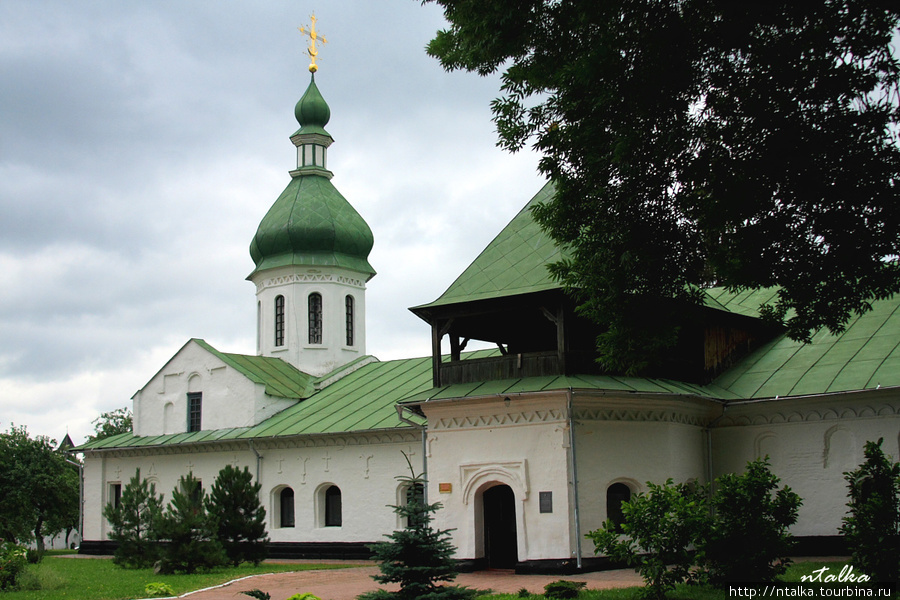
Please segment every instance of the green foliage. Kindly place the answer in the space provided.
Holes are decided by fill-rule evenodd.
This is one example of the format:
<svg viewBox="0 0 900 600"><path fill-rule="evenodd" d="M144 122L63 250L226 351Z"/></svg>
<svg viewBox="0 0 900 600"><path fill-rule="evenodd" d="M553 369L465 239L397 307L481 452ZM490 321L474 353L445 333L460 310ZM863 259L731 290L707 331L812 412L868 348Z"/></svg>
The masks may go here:
<svg viewBox="0 0 900 600"><path fill-rule="evenodd" d="M844 473L849 486L848 516L844 517L841 533L845 536L852 553L852 563L876 582L900 582L900 465L885 455L881 447L883 438L877 442L868 441L864 448L865 460L855 471Z"/></svg>
<svg viewBox="0 0 900 600"><path fill-rule="evenodd" d="M79 497L79 476L76 468L66 462L66 454L55 449L56 442L45 436L30 437L25 427L12 426L9 431L0 433L0 529L0 539L16 541L34 540L39 552L44 550L44 535L52 535L77 525L79 517L78 501Z"/></svg>
<svg viewBox="0 0 900 600"><path fill-rule="evenodd" d="M205 492L197 479L190 473L181 478L172 493L172 498L156 527L158 537L166 542L162 549L162 556L158 564L161 573L170 573L178 571L192 573L199 569L209 569L225 563L227 558L223 549L216 537L216 522L205 511Z"/></svg>
<svg viewBox="0 0 900 600"><path fill-rule="evenodd" d="M0 543L0 591L5 590L17 588L18 581L26 566L27 562L25 548L9 542Z"/></svg>
<svg viewBox="0 0 900 600"><path fill-rule="evenodd" d="M661 599L678 583L687 579L695 562L695 554L692 550L705 536L708 525L708 510L705 488L684 484L674 484L670 478L662 485L648 483L649 492L635 494L622 508L625 521L621 526L624 536L618 534L616 525L608 519L600 529L588 533L587 537L594 542L596 550L636 568L647 584L643 596Z"/></svg>
<svg viewBox="0 0 900 600"><path fill-rule="evenodd" d="M779 479L769 469L769 461L767 457L748 463L744 475L726 474L717 479L715 492L711 500L714 516L707 538L699 545L705 557L705 567L711 582L718 584L741 582L774 582L776 577L784 573L790 561L789 554L794 541L787 529L796 522L802 499L787 486L777 490Z"/></svg>
<svg viewBox="0 0 900 600"><path fill-rule="evenodd" d="M432 527L433 514L442 507L439 503L425 504L421 493L408 493L406 504L393 506L393 511L406 521L406 527L386 536L390 541L378 543L370 547L382 573L372 577L379 583L398 583L401 589L395 593L380 590L359 596L359 600L470 600L475 596L475 591L458 586L441 586L437 582L450 582L458 575L454 559L455 549L450 540L449 530L437 530ZM422 475L415 475L410 464L410 477L397 477L408 490L424 490L425 481Z"/></svg>
<svg viewBox="0 0 900 600"><path fill-rule="evenodd" d="M143 568L153 565L158 557L158 548L156 544L156 528L162 515L163 497L156 493L155 485L140 477L140 469L137 469L134 475L122 491L118 507L108 503L102 511L112 529L108 536L118 544L114 557L114 563L127 568Z"/></svg>
<svg viewBox="0 0 900 600"><path fill-rule="evenodd" d="M586 582L578 582L563 580L560 580L546 584L544 588L544 596L551 599L556 599L563 600L577 598L580 593L586 586Z"/></svg>
<svg viewBox="0 0 900 600"><path fill-rule="evenodd" d="M40 563L43 559L44 555L44 551L32 548L28 548L26 552L26 560L28 564L36 564Z"/></svg>
<svg viewBox="0 0 900 600"><path fill-rule="evenodd" d="M206 502L206 508L209 516L217 522L217 538L222 544L230 562L235 566L246 560L258 565L267 555L268 536L265 527L265 519L266 511L259 502L260 483L253 483L252 476L246 466L242 471L230 465L226 465L219 473L212 487Z"/></svg>
<svg viewBox="0 0 900 600"><path fill-rule="evenodd" d="M530 143L543 155L538 169L557 185L554 198L533 211L538 223L568 251L569 259L554 266L553 275L576 293L583 313L609 328L598 340L601 360L608 369L638 373L679 338L678 326L702 300L697 288L713 283L735 289L779 286L777 298L763 313L786 324L791 338L805 340L820 327L840 332L854 313L869 311L871 301L900 291L900 205L896 183L900 175L900 146L898 142L900 63L893 41L900 19L898 3L845 0L802 4L789 0L774 2L711 2L707 0L637 0L630 2L583 2L548 0L424 0L441 6L450 25L433 39L427 49L448 70L463 69L485 75L502 69L502 96L491 104L501 146L515 152Z"/></svg>
<svg viewBox="0 0 900 600"><path fill-rule="evenodd" d="M131 433L133 429L133 416L131 412L126 406L109 412L103 413L97 418L92 421L95 429L94 434L88 435L86 441L90 442L107 438L124 433Z"/></svg>
<svg viewBox="0 0 900 600"><path fill-rule="evenodd" d="M298 593L291 596L286 600L321 600L320 598L310 593L301 593L303 594Z"/></svg>
<svg viewBox="0 0 900 600"><path fill-rule="evenodd" d="M159 582L152 582L145 585L144 592L147 597L168 597L175 596L175 592L171 586L165 583Z"/></svg>
<svg viewBox="0 0 900 600"><path fill-rule="evenodd" d="M523 587L518 590L516 594L517 598L528 598L532 595L529 591L528 589Z"/></svg>

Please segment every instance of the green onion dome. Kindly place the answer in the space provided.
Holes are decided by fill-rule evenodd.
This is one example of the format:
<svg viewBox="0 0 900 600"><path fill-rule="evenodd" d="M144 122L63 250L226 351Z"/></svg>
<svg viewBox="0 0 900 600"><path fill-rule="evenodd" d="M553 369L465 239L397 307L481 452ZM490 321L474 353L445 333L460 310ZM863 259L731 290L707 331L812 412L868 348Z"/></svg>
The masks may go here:
<svg viewBox="0 0 900 600"><path fill-rule="evenodd" d="M263 218L250 245L250 254L256 265L252 275L264 270L287 266L337 266L364 273L367 280L376 273L367 260L374 243L373 235L366 222L331 183L331 172L324 169L326 148L331 142L331 136L323 129L330 117L330 111L313 80L296 106L295 114L302 128L290 138L298 148L298 169L291 172L292 180Z"/></svg>

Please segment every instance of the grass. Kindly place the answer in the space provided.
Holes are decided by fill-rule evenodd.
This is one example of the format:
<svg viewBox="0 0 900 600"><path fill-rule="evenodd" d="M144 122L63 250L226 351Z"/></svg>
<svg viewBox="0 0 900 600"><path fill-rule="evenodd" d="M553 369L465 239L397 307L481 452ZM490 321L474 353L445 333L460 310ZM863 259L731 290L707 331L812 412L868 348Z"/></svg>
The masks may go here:
<svg viewBox="0 0 900 600"><path fill-rule="evenodd" d="M298 564L265 563L255 567L248 564L235 568L220 568L211 572L187 575L157 575L150 569L123 569L114 565L110 559L76 559L57 556L46 556L40 564L28 566L25 583L39 582L42 589L29 591L2 592L2 600L123 600L146 597L144 589L147 584L153 582L163 582L172 587L178 595L195 590L210 587L249 575L315 569L342 568L346 565Z"/></svg>
<svg viewBox="0 0 900 600"><path fill-rule="evenodd" d="M679 585L674 592L668 595L669 600L724 600L736 597L729 593L728 589L721 590L705 586L697 586ZM637 587L605 590L585 590L580 593L577 600L639 600L641 588ZM846 563L842 562L805 562L791 565L781 580L787 582L800 582L803 575L809 575L815 570L827 565L830 569L830 573L837 574ZM494 594L492 595L479 596L477 600L523 600L516 594ZM578 575L560 577L564 579L578 581ZM524 598L535 600L544 596L532 595Z"/></svg>

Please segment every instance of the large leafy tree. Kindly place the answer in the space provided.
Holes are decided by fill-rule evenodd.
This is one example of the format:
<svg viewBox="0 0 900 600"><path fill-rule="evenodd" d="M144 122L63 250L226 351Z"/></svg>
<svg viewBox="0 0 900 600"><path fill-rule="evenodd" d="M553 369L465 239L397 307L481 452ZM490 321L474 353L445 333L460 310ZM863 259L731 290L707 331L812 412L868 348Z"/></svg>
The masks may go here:
<svg viewBox="0 0 900 600"><path fill-rule="evenodd" d="M68 463L64 453L56 449L56 441L44 436L31 437L24 426L12 426L8 431L0 433L0 538L16 541L34 540L38 550L43 552L45 535L54 535L77 524L79 516L79 476L76 467Z"/></svg>
<svg viewBox="0 0 900 600"><path fill-rule="evenodd" d="M124 433L131 433L133 425L133 416L131 411L126 406L115 410L103 413L98 417L92 421L95 429L94 433L87 436L88 442L107 438Z"/></svg>
<svg viewBox="0 0 900 600"><path fill-rule="evenodd" d="M786 326L790 337L804 341L821 326L840 332L853 314L868 311L871 301L900 291L900 223L898 121L898 50L890 44L898 29L900 4L875 0L825 0L816 3L703 0L424 0L442 6L450 26L436 35L427 49L444 67L487 74L502 70L502 96L492 104L501 146L515 152L530 143L543 155L539 169L557 184L554 198L534 211L535 218L569 253L552 271L578 297L582 312L608 327L598 340L601 361L608 369L640 372L656 353L678 341L678 325L691 305L701 302L700 286L714 283L735 289L778 286L777 300L762 313Z"/></svg>

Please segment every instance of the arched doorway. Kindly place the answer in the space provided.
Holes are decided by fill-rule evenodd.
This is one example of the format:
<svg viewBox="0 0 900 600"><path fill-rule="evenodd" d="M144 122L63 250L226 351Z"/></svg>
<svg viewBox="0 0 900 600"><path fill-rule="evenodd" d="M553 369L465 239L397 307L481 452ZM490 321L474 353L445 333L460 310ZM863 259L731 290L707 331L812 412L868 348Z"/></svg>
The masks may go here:
<svg viewBox="0 0 900 600"><path fill-rule="evenodd" d="M485 490L482 495L483 507L484 546L488 568L501 569L514 569L517 562L517 541L515 496L513 490L507 485L497 485Z"/></svg>

